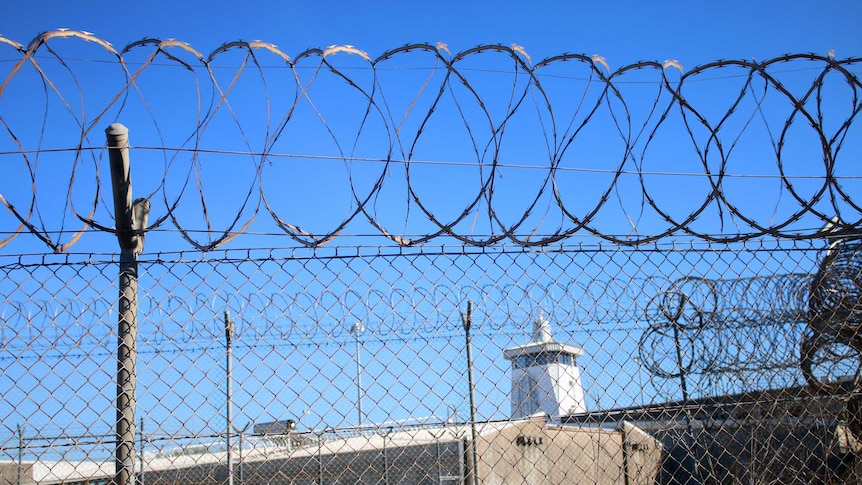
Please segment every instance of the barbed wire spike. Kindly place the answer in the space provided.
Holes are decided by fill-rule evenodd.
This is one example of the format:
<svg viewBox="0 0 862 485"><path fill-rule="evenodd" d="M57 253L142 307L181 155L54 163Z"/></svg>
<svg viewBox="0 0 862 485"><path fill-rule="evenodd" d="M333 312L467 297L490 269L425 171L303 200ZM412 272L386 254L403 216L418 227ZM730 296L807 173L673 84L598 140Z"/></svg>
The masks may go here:
<svg viewBox="0 0 862 485"><path fill-rule="evenodd" d="M518 53L525 57L530 64L532 64L532 62L531 58L527 53L525 49L521 46L513 43L511 46L514 52Z"/></svg>
<svg viewBox="0 0 862 485"><path fill-rule="evenodd" d="M323 53L323 57L325 57L336 54L341 52L358 55L367 61L371 63L371 58L366 52L359 49L351 45L330 45Z"/></svg>
<svg viewBox="0 0 862 485"><path fill-rule="evenodd" d="M14 82L17 90L27 83L15 83L27 72L34 74L48 89L49 104L55 98L59 99L82 133L64 147L47 150L40 145L32 146L21 138L19 127L12 124L4 111L0 109L0 124L6 140L16 149L3 151L0 155L8 157L20 157L32 180L43 179L35 161L43 153L58 151L74 152L79 159L84 153L98 164L99 155L88 139L92 126L101 122L103 114L115 118L132 116L138 102L131 99L139 97L158 133L160 122L145 95L157 96L146 87L149 77L143 73L152 66L175 64L191 72L192 82L187 86L197 92L188 98L198 114L189 127L191 135L186 141L178 144L165 141L162 134L157 135L160 141L136 148L171 152L169 165L188 158L192 168L185 183L180 182L179 187L191 186L201 157L216 154L227 156L251 156L254 172L249 172L252 188L263 181L261 169L276 157L302 159L339 160L390 164L397 161L409 164L404 174L408 193L407 213L415 206L424 214L424 218L409 217L402 231L394 231L381 221L373 207L392 193L387 185L400 183L398 171L389 169L367 190L355 183L365 175L348 173L346 184L354 196L352 213L321 230L305 221L291 220L283 215L284 205L266 202L266 208L279 233L301 239L302 244L320 245L334 234L346 234L345 227L359 214L366 214L375 236L380 235L403 246L421 244L442 237L452 236L469 245L484 246L496 244L507 239L523 246L544 246L582 236L597 236L618 244L635 246L678 237L684 237L706 242L726 243L753 240L764 236L800 240L821 239L824 232L812 228L839 212L845 220L840 234L852 234L862 223L862 207L841 183L845 180L854 180L861 177L856 172L838 173L834 167L846 167L850 165L833 161L825 174L787 176L783 166L789 158L776 153L770 161L775 164L779 177L729 172L726 167L740 165L730 155L739 140L719 132L718 127L706 126L712 136L657 136L662 129L676 130L689 135L700 129L692 125L692 120L704 120L703 107L693 103L698 97L689 95L683 87L661 86L656 97L643 102L653 102L652 113L638 123L640 134L633 133L621 139L621 154L640 153L640 159L607 160L607 165L597 168L560 165L562 161L572 159L566 152L567 147L576 145L589 122L592 129L601 129L604 117L595 111L609 109L610 119L621 122L612 105L603 102L611 93L622 101L624 106L629 105L618 88L621 84L643 81L624 79L625 74L647 67L666 70L675 67L687 78L708 73L713 69L737 67L755 74L791 61L811 62L802 69L822 70L823 74L815 78L813 90L826 73L835 73L853 86L862 86L858 72L862 58L853 58L840 61L833 60L834 50L829 50L830 58L814 54L787 55L761 61L721 60L686 71L678 60L640 62L620 67L612 77L607 59L599 54L561 54L532 63L531 57L523 46L514 43L477 46L459 53L451 51L447 43L425 44L411 44L385 52L379 59L372 60L367 53L352 45L332 45L325 49L309 49L297 55L296 59L308 61L309 56L326 57L340 52L361 57L370 63L369 70L337 72L358 94L365 113L347 133L333 130L323 111L315 108L327 92L311 90L315 81L331 74L318 72L304 80L293 59L273 44L257 40L251 42L237 41L224 44L205 57L187 43L173 39L145 39L131 43L118 53L104 40L101 45L117 56L117 60L98 59L99 65L114 63L123 75L116 78L127 80L117 85L108 103L96 109L98 116L85 123L83 114L93 112L89 95L81 87L90 85L88 67L91 63L67 63L56 51L46 56L47 44L70 38L98 41L90 32L78 31L64 27L52 32L43 32L26 47L0 36L0 44L7 44L16 49L20 57L0 79L0 98ZM420 196L419 186L423 184L412 168L422 165L447 166L448 160L417 160L415 150L428 144L424 135L433 124L448 121L443 117L458 113L466 113L461 93L452 90L455 85L467 86L470 98L476 98L478 109L484 111L494 134L483 149L493 162L492 178L483 183L468 206L452 220L433 213ZM770 103L788 103L796 111L789 117L760 117L765 126L764 137L774 146L779 146L794 124L815 119L823 113L845 133L856 119L859 103L852 90L850 97L835 91L814 91L802 105L781 81L780 70L765 77L778 94L770 99ZM461 62L466 58L483 52L507 53L515 62L515 71L527 71L530 80L519 96L511 97L506 116L498 120L491 116L491 106L500 99L483 99L482 90L469 73L472 67ZM380 60L416 50L432 53L429 75L419 84L415 94L400 90L396 96L413 96L404 113L388 112L399 104L386 90L393 83L372 81L370 90L358 89L365 83L353 78L355 72L370 73L370 77L389 76L377 67ZM781 190L790 192L793 196L781 201L789 216L778 221L761 221L728 198L720 181L738 177L779 181ZM667 172L645 167L643 161L653 159L646 152L652 139L691 139L695 152L705 154L711 144L721 144L714 166L704 166L704 172L687 170ZM525 124L509 122L523 117L529 107L538 108L542 111L535 129L545 132L549 140L559 138L545 158L541 157L534 163L502 162L498 156L502 134L524 129ZM588 82L573 115L567 114L567 109L558 109L559 99L546 92L540 71L552 66L556 69L572 69L574 64L585 65L601 78L595 81L604 86L604 93L592 103L594 84ZM328 135L341 152L338 157L319 153L296 154L279 151L285 144L286 133L294 133L294 126L303 126L303 121L296 121L306 105L315 113ZM505 214L498 205L503 198L493 196L498 181L510 182L509 169L503 179L503 167L544 170L545 183L535 193L522 193L528 210L514 214ZM656 183L645 181L659 175L695 176L714 181L713 188L699 206L688 210L671 201L661 190L653 192ZM612 174L609 186L588 212L579 213L570 194L563 193L570 190L559 176L575 172ZM46 233L69 234L66 226L68 218L58 217L60 227L46 227L38 199L32 195L40 191L35 185L32 191L18 194L4 192L3 197L25 208L24 197L34 200L32 210L21 214L21 220L8 222L7 231L19 232L12 224L25 223L25 229L51 245L50 237L43 239ZM245 104L233 92L245 93L245 89L234 90L246 70L253 65L261 87L266 110L259 113L242 109L243 115L233 107ZM248 226L236 227L232 225L247 215L254 219L258 209L253 205L256 200L268 200L266 193L250 189L243 203L236 206L239 211L227 217L227 239L206 243L205 247L222 244L245 231ZM269 76L283 66L282 61L292 70L291 83L302 83L284 117L275 124L273 117L284 83L267 81ZM246 145L241 151L203 146L202 141L211 142L215 126L220 126L220 116L231 117ZM630 229L625 233L604 233L594 224L610 200L619 202ZM222 64L214 65L218 55L232 48L242 49L250 57L244 60L229 83L220 86ZM189 238L198 230L170 214L178 214L177 202L164 199L164 207L154 207L154 213L164 214L160 220L170 219L181 236ZM666 123L667 116L658 114L660 98L671 90L670 104L684 105L686 114L681 125ZM481 145L472 117L465 117L457 124L449 125L447 136L463 133L477 151ZM268 127L264 145L255 147L246 133L246 125L264 120ZM624 197L619 189L628 174L636 174L641 180L641 194ZM489 226L469 225L469 232L460 234L466 214L478 214L487 211ZM809 196L798 191L794 185L804 179L823 180L822 190ZM130 71L129 66L139 64L123 57L140 47L153 50L139 68ZM101 231L112 224L96 221L95 213L100 206L94 202L91 216L74 215L87 223L89 228ZM853 137L833 136L834 142L829 148L832 159L848 152L842 146ZM73 84L67 85L68 79L54 79L54 64L57 60L71 76ZM537 225L528 229L524 223L537 215L533 210L547 202L546 216L536 218ZM194 216L209 229L210 208L203 207ZM696 229L698 222L713 216L717 222L712 233L707 229ZM731 233L722 225L728 213L736 221L743 221L744 227L737 224ZM257 58L257 48L277 55L268 65ZM440 100L454 95L453 111L442 110ZM849 104L848 115L839 109L822 110L826 104L836 105L842 103ZM466 166L473 165L474 161L463 152L454 163ZM71 101L71 88L78 91L74 94L83 101L80 114ZM562 214L561 224L552 226L545 220L551 220L552 213ZM750 91L754 79L763 80L761 76L749 76L742 92ZM206 90L218 94L206 108ZM405 120L412 116L417 122L415 128L407 129ZM438 77L439 62L446 64L446 74ZM211 186L204 188L198 179L199 192L210 192ZM185 61L186 53L195 56L198 62ZM424 116L414 116L420 105L425 112ZM67 248L69 240L50 248ZM560 73L561 82L569 82L570 76ZM74 212L70 191L68 208ZM480 155L479 165L484 164L485 155ZM28 103L39 104L37 96ZM315 238L309 234L329 234ZM778 140L772 133L783 133ZM350 151L342 149L349 145L354 146ZM827 137L819 123L822 137ZM246 116L263 116L256 120ZM631 119L626 124L632 126L635 120ZM356 234L367 235L360 229ZM421 100L429 100L426 107ZM734 113L735 105L727 114ZM600 64L607 74L601 72Z"/></svg>
<svg viewBox="0 0 862 485"><path fill-rule="evenodd" d="M674 67L678 69L681 73L685 71L684 70L682 66L677 60L673 59L669 59L664 61L663 65L663 69L667 69L670 67Z"/></svg>
<svg viewBox="0 0 862 485"><path fill-rule="evenodd" d="M285 53L279 49L277 45L259 40L254 40L248 43L249 48L258 48L267 50L277 55L283 59L286 63L290 64L291 60L289 56Z"/></svg>
<svg viewBox="0 0 862 485"><path fill-rule="evenodd" d="M0 43L9 45L13 47L18 50L22 50L25 48L21 44L5 37L1 34L0 35Z"/></svg>
<svg viewBox="0 0 862 485"><path fill-rule="evenodd" d="M602 64L609 73L610 69L608 64L603 56L596 54L595 53L592 57L593 62L596 63Z"/></svg>
<svg viewBox="0 0 862 485"><path fill-rule="evenodd" d="M189 44L185 42L177 40L173 38L169 38L160 42L158 46L161 49L168 47L177 47L186 51L196 56L200 61L205 62L205 58L200 52L195 49Z"/></svg>

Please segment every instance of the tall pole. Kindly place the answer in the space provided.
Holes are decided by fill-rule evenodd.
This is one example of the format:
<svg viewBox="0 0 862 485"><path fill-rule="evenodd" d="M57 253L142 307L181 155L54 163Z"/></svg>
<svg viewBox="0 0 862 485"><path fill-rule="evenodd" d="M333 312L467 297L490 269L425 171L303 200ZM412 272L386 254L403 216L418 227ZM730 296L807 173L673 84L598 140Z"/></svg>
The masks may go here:
<svg viewBox="0 0 862 485"><path fill-rule="evenodd" d="M234 330L234 323L230 319L230 312L225 310L224 315L226 346L226 434L227 462L228 476L227 481L228 485L233 485L232 442L231 444L232 424L232 340Z"/></svg>
<svg viewBox="0 0 862 485"><path fill-rule="evenodd" d="M140 461L140 468L139 485L145 485L144 462L144 452L145 438L144 419L145 418L141 417L140 422L140 431L139 435L140 443L139 457Z"/></svg>
<svg viewBox="0 0 862 485"><path fill-rule="evenodd" d="M673 334L675 346L675 350L677 361L677 366L679 371L680 385L683 401L687 407L688 396L686 376L687 371L684 362L680 339L680 325L675 320L673 323Z"/></svg>
<svg viewBox="0 0 862 485"><path fill-rule="evenodd" d="M382 437L382 443L383 465L383 485L389 485L388 472L389 465L387 456L386 443L386 439L392 430L390 428L386 433L381 435Z"/></svg>
<svg viewBox="0 0 862 485"><path fill-rule="evenodd" d="M318 485L324 485L324 469L322 459L322 450L323 436L322 438L323 430L318 435L318 440L317 438L318 446Z"/></svg>
<svg viewBox="0 0 862 485"><path fill-rule="evenodd" d="M698 442L694 434L692 426L692 417L689 409L688 402L689 396L687 386L687 378L688 368L685 364L684 359L680 333L682 329L682 325L679 320L683 315L685 305L689 302L688 297L685 293L677 292L672 293L679 301L676 310L671 313L668 309L663 309L664 315L672 324L676 358L682 396L686 426L686 440L687 449L690 445L690 450L693 455L694 468L695 476L699 479L701 478L700 465L700 459L698 449Z"/></svg>
<svg viewBox="0 0 862 485"><path fill-rule="evenodd" d="M666 300L662 305L662 311L664 315L672 325L677 368L679 372L680 384L683 402L688 402L688 397L687 384L686 380L687 374L687 369L684 362L680 333L681 327L679 320L683 316L684 308L688 301L688 297L684 293L674 292L670 294L678 299L678 303L673 301ZM676 309L672 312L666 306L676 304ZM665 298L669 300L670 296L666 294Z"/></svg>
<svg viewBox="0 0 862 485"><path fill-rule="evenodd" d="M244 484L244 465L243 456L244 436L251 423L249 422L240 430L238 430L239 445L238 449L239 469L239 481L240 485Z"/></svg>
<svg viewBox="0 0 862 485"><path fill-rule="evenodd" d="M477 442L476 419L476 408L475 404L473 371L472 350L471 330L472 322L472 301L467 301L467 312L461 314L463 327L465 331L469 395L471 435L471 451L470 455L471 461L469 468L467 480L468 485L475 485L477 482Z"/></svg>
<svg viewBox="0 0 862 485"><path fill-rule="evenodd" d="M24 429L21 423L17 424L18 440L19 444L18 447L18 459L17 474L17 478L16 485L22 485L22 474L24 442Z"/></svg>
<svg viewBox="0 0 862 485"><path fill-rule="evenodd" d="M133 202L131 189L128 129L120 123L114 123L106 129L114 202L116 231L121 251L120 258L118 312L118 341L116 421L115 485L135 485L135 438L137 331L138 256L143 248L143 235L149 210L149 202L142 199Z"/></svg>
<svg viewBox="0 0 862 485"><path fill-rule="evenodd" d="M362 403L361 367L360 342L359 338L360 334L364 332L365 328L364 324L361 322L357 322L351 327L350 332L355 336L355 351L356 369L357 391L357 402L358 422L357 429L361 429L363 420Z"/></svg>

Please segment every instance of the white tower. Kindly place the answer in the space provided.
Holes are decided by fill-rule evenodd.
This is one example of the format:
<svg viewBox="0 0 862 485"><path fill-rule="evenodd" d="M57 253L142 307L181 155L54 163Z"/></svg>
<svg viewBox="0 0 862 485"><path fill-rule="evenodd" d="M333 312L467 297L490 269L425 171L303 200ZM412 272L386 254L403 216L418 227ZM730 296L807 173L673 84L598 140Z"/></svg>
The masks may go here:
<svg viewBox="0 0 862 485"><path fill-rule="evenodd" d="M549 322L542 317L533 323L533 341L528 344L504 350L504 357L512 362L511 418L528 417L540 411L555 417L586 412L583 387L576 358L583 355L583 349L570 345L553 341Z"/></svg>

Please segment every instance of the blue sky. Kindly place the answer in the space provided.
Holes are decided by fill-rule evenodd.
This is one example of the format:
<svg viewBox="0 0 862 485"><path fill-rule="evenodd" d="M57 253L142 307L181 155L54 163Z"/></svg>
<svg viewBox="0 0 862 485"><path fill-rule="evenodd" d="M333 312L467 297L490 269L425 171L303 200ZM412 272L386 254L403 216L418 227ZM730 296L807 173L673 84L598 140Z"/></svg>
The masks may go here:
<svg viewBox="0 0 862 485"><path fill-rule="evenodd" d="M542 2L527 4L516 2L333 2L318 4L291 2L171 2L117 6L106 2L46 2L37 9L20 2L5 7L0 34L25 45L41 32L61 28L87 31L119 48L145 38L174 38L188 43L205 56L226 42L260 40L275 44L292 58L309 48L351 44L374 57L404 44L444 42L453 54L481 44L520 45L534 62L567 52L602 56L612 70L638 62L675 60L686 70L721 59L765 60L787 53L834 54L839 60L860 55L862 44L855 21L862 11L857 1L830 2L813 8L806 2ZM317 234L333 231L356 207L356 201L373 193L375 216L393 234L423 234L433 229L417 207L405 207L406 185L398 176L387 178L384 189L374 194L371 188L382 172L378 164L350 171L308 159L300 163L265 167L262 188L279 217ZM328 71L318 77L310 94L342 145L337 148L313 112L298 110L281 139L267 152L405 158L411 129L416 130L429 95L412 112L395 153L387 154L380 143L381 119L390 131L426 76L398 68L431 65L427 55L408 53L376 73L393 108L391 118L373 117L356 138L365 100ZM198 109L191 78L155 64L138 80L143 99L131 98L118 118L131 128L132 145L184 147ZM262 92L272 96L271 122L279 121L292 94L288 70L266 70L266 88L249 67L229 98L243 128L241 134L224 106L207 127L200 148L263 151ZM77 145L73 121L26 65L11 81L0 104L0 113L27 149L37 149L44 111L51 107L48 135L40 148L68 148ZM744 127L747 134L726 167L730 172L777 175L770 140L790 114L792 104L773 91L763 107L748 99L722 130L724 144L734 141L734 129ZM256 168L247 158L209 155L200 176L215 229L210 241L237 217L236 229L249 219L257 201ZM482 113L474 109L463 124L446 98L424 130L411 160L456 161L488 166L491 154L471 155L473 140L486 150L499 142L499 136L484 131ZM60 174L47 171L48 155L36 174L39 226L67 232L56 239L70 241L69 232L81 228L66 202L85 216L93 198L93 176L86 168ZM455 220L476 196L477 183L488 175L477 169L414 165L411 175L424 204L445 223ZM101 101L116 92L119 69L85 60L111 60L105 51L77 39L53 39L49 46L67 58L84 95L77 118L98 114ZM621 143L609 111L616 117L623 113L612 97L563 157L565 168L615 170L619 165ZM485 52L458 63L499 124L511 86L523 87L523 78L512 78L512 59ZM528 105L508 124L506 141L495 161L548 167L549 155L547 119L536 118ZM798 209L779 182L724 180L729 200L765 226ZM494 188L502 225L515 224L547 179L547 171L502 169ZM703 173L701 160L679 139L687 137L678 118L668 121L639 168L656 171ZM654 213L640 211L641 198L633 195L618 204L607 204L594 227L607 234L658 233L668 226ZM709 83L689 83L684 96L715 124L729 107L739 83L720 79L746 75L744 70L724 69L707 73ZM705 178L689 179L666 192L670 178L652 177L643 186L679 221L694 208L678 203L677 196L700 203L711 189ZM610 184L609 175L557 174L565 203L574 205L574 217L584 217ZM823 168L810 164L820 140L797 118L783 157L790 174L819 175ZM659 76L650 70L628 72L617 84L633 115L635 129L648 112ZM555 81L553 74L577 75L568 62L542 71L544 87L552 97L558 129L566 124L565 105L586 87ZM570 218L544 208L554 205L547 186L521 231L547 233L571 226ZM10 151L12 188L0 184L0 193L19 208L26 207L29 189L15 146L3 135L0 151ZM152 219L166 216L165 204L156 203L162 179L145 174L140 161L151 155L133 154L133 185L136 196L155 194ZM75 110L78 94L65 66L55 61L43 45L39 62ZM181 155L168 177L167 198L184 196L179 208L194 211L194 189L181 190L188 159ZM832 75L825 98L838 106L826 121L839 127L851 98L843 80ZM803 65L783 70L780 79L798 96L824 65ZM498 232L491 221L478 219L482 203L456 225L458 232L484 234ZM752 227L729 225L713 207L697 229L706 232L749 232ZM116 115L116 104L91 130L85 145L103 146L102 130ZM851 165L857 137L849 136L838 174L856 174ZM640 192L639 179L631 175L618 181L616 198ZM202 230L205 216L178 212L181 227ZM454 81L448 89L468 111L475 100ZM347 69L365 67L359 58L338 54L332 62ZM95 221L113 226L110 203L98 206ZM624 169L632 172L646 140L646 129ZM372 233L360 214L344 233ZM21 56L3 45L0 70ZM159 140L143 109L152 109L165 139ZM242 62L236 50L219 56L216 65ZM221 190L223 166L231 166L230 195ZM67 200L51 200L54 194L67 194L64 184L75 174L75 185ZM367 90L372 81L357 68L349 74ZM817 183L800 182L803 198L817 192ZM11 230L19 222L5 214L0 217L2 230ZM759 115L771 116L769 130L747 119ZM174 250L179 246L154 240L149 249ZM231 70L216 70L222 87L230 83ZM440 199L439 183L453 180L448 195ZM142 60L147 48L138 48L126 60ZM22 252L36 240L20 237L17 246ZM762 205L751 193L780 201ZM699 149L710 144L708 135L700 132ZM208 73L198 70L196 82L208 83ZM348 177L359 187L356 196L351 195ZM203 110L207 107L207 86L203 86ZM267 57L263 64L274 65L279 59ZM110 187L102 177L103 197ZM541 109L541 100L526 98ZM860 217L851 209L849 221ZM657 115L643 126L654 126ZM670 100L666 92L659 105Z"/></svg>
<svg viewBox="0 0 862 485"><path fill-rule="evenodd" d="M308 48L349 44L368 52L373 58L390 49L412 42L446 43L453 54L481 44L521 45L534 61L568 52L603 56L612 70L642 60L663 62L672 58L688 69L720 59L764 60L787 53L815 53L826 56L832 50L839 59L862 56L862 41L858 24L862 14L862 1L813 2L793 1L733 1L717 2L685 1L621 2L513 2L509 1L463 2L302 2L133 2L127 3L95 1L88 2L46 1L37 3L12 2L4 6L0 32L3 37L26 44L41 32L61 28L89 31L119 48L142 38L174 38L187 42L205 55L226 42L237 40L261 40L275 44L292 57ZM279 184L295 183L296 175L278 165L269 172L277 175L263 182L273 202L296 219L290 221L315 225L316 219L337 220L345 207L325 205L345 186L343 180L327 185L332 175L328 167L308 163L302 167L305 184L326 189L303 195L304 206L293 207L294 200L278 192ZM432 167L428 169L415 167L421 194L434 210L448 215L457 214L475 192L475 178L461 184L453 183L462 175L475 176L473 169ZM43 217L50 231L60 224L67 230L80 225L64 207L62 219L50 211L66 200L51 201L49 196L52 186L65 196L68 177L43 171L38 176ZM162 116L160 123L170 124L169 118L184 119L186 105L179 99L171 99L169 86L174 79L169 71L158 71L165 75L160 85L150 80L141 80L142 88L159 88L148 92L156 113ZM222 159L211 157L216 174L216 189L225 187L225 179L230 185L231 193L243 195L252 182L254 171L236 158ZM728 181L726 187L734 202L752 211L761 210L763 198L769 202L762 215L765 221L775 214L786 215L787 209L772 210L776 202L762 191L762 185L751 185L745 181ZM499 193L508 194L513 201L511 214L518 215L519 194L525 185L532 190L542 181L529 172L509 169L499 181ZM668 193L699 196L704 189L702 181L689 184L668 183L666 179L649 179L647 185L655 197L665 200L670 207L675 201ZM427 160L458 160L471 158L463 155L469 144L460 139L448 144L421 145L415 157ZM26 97L15 99L10 88L5 98L0 97L0 114L13 123L14 130L30 122ZM244 148L227 122L208 132L203 148ZM730 170L740 172L775 174L775 170L758 164L754 158L741 156L745 149L763 149L744 144L738 148ZM141 195L154 188L158 182L147 179L140 168L148 156L139 152L132 155L136 195ZM10 176L0 180L0 193L21 205L15 191L28 194L30 187L13 176L20 174L9 169ZM526 132L517 150L505 153L507 162L519 161L529 149L544 149L542 138ZM664 161L649 160L655 163L647 168L697 173L697 163L668 156ZM578 146L571 151L597 154L595 159L567 159L567 163L589 168L613 168L602 163L615 157L600 158L597 146ZM187 245L157 234L148 238L147 252L189 249ZM117 250L114 237L101 235L82 239L81 250L97 249L112 253ZM858 175L859 136L854 143L851 136L849 155L846 151L840 173ZM711 82L703 89L691 88L692 99L700 98L701 106L714 107L719 115L726 105L706 102L719 94ZM602 213L600 229L610 232L625 232L624 218L617 212ZM402 229L403 209L393 203L389 212L382 211L378 214L390 230ZM46 248L33 238L19 237L13 250L20 252L43 252ZM597 197L608 182L596 174L580 194L564 194ZM147 127L133 127L132 143L157 145ZM398 190L381 194L381 207L388 201L403 201L403 186L393 179L386 183ZM321 356L331 365L349 364L352 357L349 346L344 346L345 352ZM305 153L332 150L325 137L315 133ZM357 170L355 182L365 187L379 175L379 166L367 171ZM212 354L212 369L196 368L197 373L211 370L215 375L210 383L215 389L221 378L218 369L220 355L217 348ZM340 120L349 125L360 110L361 102L332 120L335 125ZM432 142L446 138L445 127L431 126L424 137ZM98 100L100 83L89 75L79 77ZM90 50L64 49L67 44L57 43L64 54L84 57L95 54ZM18 223L0 210L0 230L7 231ZM483 359L495 359L498 350L511 342L489 345ZM434 199L434 190L444 184L454 195L450 198ZM191 400L174 420L183 420L183 413L194 415L197 401ZM627 99L636 99L643 94L636 85L625 86ZM348 375L338 375L345 390L342 394L353 397ZM608 136L600 131L609 127L607 120L598 120L598 127L589 136ZM273 419L279 416L258 410L247 419ZM254 118L254 112L242 112L243 120L250 127L261 121ZM312 133L313 126L305 132L288 133L298 145L304 142L302 135ZM477 83L490 90L482 93L490 100L499 94L477 77ZM319 84L330 89L343 89L343 85L323 78ZM800 173L818 173L816 169L791 164L790 168ZM93 146L101 146L104 140L100 127L92 138ZM97 279L92 288L109 288L112 272L105 281ZM70 197L77 202L78 194L87 192L86 179ZM286 143L276 147L276 151L287 152L297 151L296 147ZM8 50L0 50L0 61L18 58ZM387 417L386 410L378 409L372 418L382 422ZM595 351L600 353L603 342L598 337L590 343ZM715 218L705 221L703 231L715 230ZM108 226L111 222L102 207L97 215ZM157 393L146 396L148 406L156 406ZM155 290L183 291L180 281L173 288L162 287ZM277 71L268 71L267 76L272 82L280 78ZM775 196L783 203L789 200L788 194L776 192ZM337 61L349 66L356 59L337 57ZM82 68L97 74L99 67L89 63ZM40 125L42 112L35 108L35 127ZM296 372L292 365L275 368L286 373ZM224 164L231 163L230 177L224 177ZM205 283L189 291L204 291L210 288ZM524 333L520 331L505 338L522 339ZM196 359L193 355L178 358L183 365L191 365L183 359ZM655 144L653 150L660 154L664 145ZM779 111L776 119L782 121L787 111ZM52 281L73 294L75 288L64 288L62 282ZM7 63L0 63L0 74L5 74ZM509 383L501 376L497 383L504 387ZM387 390L379 387L371 391L382 395ZM801 133L799 138L809 141L810 133ZM312 228L323 230L332 229L331 224ZM44 95L42 86L35 86L36 94ZM589 277L601 273L603 269L593 269ZM253 84L245 95L255 96ZM97 101L88 101L87 107L99 106ZM451 284L470 284L469 278ZM377 351L373 343L369 343L368 352ZM319 405L311 397L305 405ZM692 207L681 207L680 214L690 211ZM333 110L338 113L338 105L322 107ZM16 85L24 94L29 86ZM801 183L806 194L814 190ZM508 214L502 214L507 223L513 222ZM0 145L0 150L15 150L6 145ZM106 383L112 376L99 374ZM858 184L848 186L859 194ZM29 144L34 136L24 132ZM234 197L224 204L238 204ZM37 286L43 282L37 279L29 283ZM191 218L189 228L200 220ZM432 409L427 412L445 412L445 409ZM535 119L519 121L525 126ZM373 134L376 127L370 124L368 131ZM208 403L216 409L222 402ZM440 281L429 281L426 286L436 285ZM789 162L800 161L787 154ZM154 364L151 375L161 368ZM401 286L411 283L396 279ZM303 187L290 186L291 190L298 191ZM51 374L59 380L65 374ZM318 411L318 420L327 411ZM548 89L553 89L553 81L548 81ZM8 143L8 137L2 137L0 142ZM749 132L760 134L754 126ZM378 280L371 276L372 284L378 284ZM15 294L20 300L28 295ZM578 140L590 140L586 134ZM213 208L221 202L212 200ZM495 389L501 396L505 389ZM266 280L269 286L279 283ZM243 105L238 103L237 110L242 111ZM525 280L534 275L524 273ZM70 146L59 141L61 148ZM788 143L799 143L796 137ZM53 160L48 154L42 160ZM66 158L63 167L71 165ZM698 268L686 267L692 273ZM628 188L630 180L621 184ZM379 360L368 365L380 365ZM613 379L616 374L603 377ZM653 221L646 215L645 222ZM416 409L405 409L403 414ZM477 120L472 126L481 126ZM462 227L469 226L471 218ZM15 252L7 248L6 254Z"/></svg>
<svg viewBox="0 0 862 485"><path fill-rule="evenodd" d="M521 44L535 59L566 52L600 54L614 67L641 60L678 59L686 68L723 58L762 59L786 53L811 52L826 54L832 48L840 58L858 55L862 44L856 23L862 11L859 1L846 0L815 3L804 1L703 1L521 2L507 1L351 2L332 0L325 2L213 2L205 1L116 3L103 1L70 2L49 0L36 7L23 1L5 4L0 33L25 44L41 31L63 28L86 30L119 46L145 37L174 38L188 42L205 53L227 41L259 39L277 44L288 53L335 44L352 44L374 55L405 43L442 41L458 52L482 43Z"/></svg>

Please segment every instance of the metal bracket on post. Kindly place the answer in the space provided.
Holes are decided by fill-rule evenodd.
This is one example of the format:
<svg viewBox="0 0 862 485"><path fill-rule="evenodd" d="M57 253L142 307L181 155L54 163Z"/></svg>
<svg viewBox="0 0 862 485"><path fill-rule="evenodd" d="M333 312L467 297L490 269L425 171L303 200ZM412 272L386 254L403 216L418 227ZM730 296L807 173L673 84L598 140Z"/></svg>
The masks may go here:
<svg viewBox="0 0 862 485"><path fill-rule="evenodd" d="M130 176L128 129L120 123L114 123L106 129L115 211L116 231L121 251L119 279L118 321L117 402L115 469L114 484L119 485L135 485L135 438L137 331L137 288L138 272L137 257L143 250L143 232L146 227L150 205L146 199L137 199L133 204Z"/></svg>

